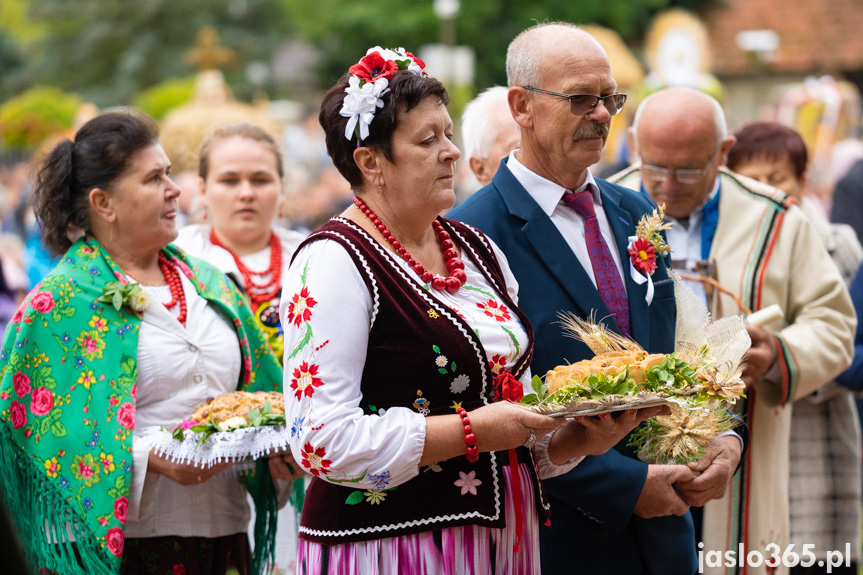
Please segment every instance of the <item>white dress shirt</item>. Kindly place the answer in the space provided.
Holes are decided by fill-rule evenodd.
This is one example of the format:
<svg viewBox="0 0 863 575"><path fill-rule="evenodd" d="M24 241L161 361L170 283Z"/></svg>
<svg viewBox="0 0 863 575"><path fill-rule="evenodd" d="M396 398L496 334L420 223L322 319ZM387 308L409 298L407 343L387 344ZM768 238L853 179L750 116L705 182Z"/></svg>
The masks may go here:
<svg viewBox="0 0 863 575"><path fill-rule="evenodd" d="M178 305L169 310L162 304L172 299L168 286L146 288L154 298L144 315L139 331L137 392L135 433L133 437L133 462L126 533L126 537L185 536L216 537L245 532L250 518L245 489L235 468L230 468L200 485L182 486L164 476L147 472L149 449L139 438L138 431L150 426L172 427L190 416L199 405L216 396L236 389L241 369L241 356L236 332L229 321L197 293L187 278L180 273L187 305L187 328L177 322Z"/></svg>
<svg viewBox="0 0 863 575"><path fill-rule="evenodd" d="M563 202L563 197L569 190L531 171L518 161L514 150L509 156L507 167L513 175L551 220L563 237L596 287L596 281L586 242L584 218L573 209ZM594 206L601 233L608 246L625 288L622 263L616 241L607 216L602 205L602 201L596 182L588 168L584 184L572 192L581 192L590 187L594 200Z"/></svg>
<svg viewBox="0 0 863 575"><path fill-rule="evenodd" d="M672 260L676 262L685 262L686 270L682 273L694 274L696 263L702 260L701 254L702 248L702 226L704 206L715 197L718 192L720 185L718 175L714 187L704 202L697 208L691 212L688 221L684 223L666 214L666 220L673 225L666 232L668 243L672 248ZM703 283L685 279L687 285L708 305L706 292Z"/></svg>

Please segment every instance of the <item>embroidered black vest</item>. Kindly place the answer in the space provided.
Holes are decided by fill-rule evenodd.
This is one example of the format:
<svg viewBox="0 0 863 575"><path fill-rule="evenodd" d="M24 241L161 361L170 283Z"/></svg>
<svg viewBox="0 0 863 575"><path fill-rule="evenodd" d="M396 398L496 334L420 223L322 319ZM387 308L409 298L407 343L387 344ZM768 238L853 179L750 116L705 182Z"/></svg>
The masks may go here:
<svg viewBox="0 0 863 575"><path fill-rule="evenodd" d="M361 383L361 406L367 415L397 406L409 408L429 416L455 413L455 402L469 411L496 400L498 393L485 351L472 328L419 281L419 277L401 267L393 254L354 223L337 217L307 238L303 244L327 238L341 244L350 255L368 287L373 306L367 356ZM366 492L348 484L339 485L314 477L308 487L298 537L325 545L383 538L463 525L477 525L496 528L505 527L504 498L513 496L506 492L502 466L510 463L506 452L484 452L474 464L462 456L421 468L417 477L386 491L385 499L371 503ZM500 266L485 236L473 228L458 222L442 219L442 223L463 250L463 257L470 257L524 327L530 341L511 372L518 379L530 365L534 339L529 321L507 294ZM549 505L538 479L534 453L522 447L517 449L520 462L529 462L540 516L547 520ZM461 495L455 482L461 479L460 471L481 481L476 494ZM435 363L441 355L447 359L447 369Z"/></svg>

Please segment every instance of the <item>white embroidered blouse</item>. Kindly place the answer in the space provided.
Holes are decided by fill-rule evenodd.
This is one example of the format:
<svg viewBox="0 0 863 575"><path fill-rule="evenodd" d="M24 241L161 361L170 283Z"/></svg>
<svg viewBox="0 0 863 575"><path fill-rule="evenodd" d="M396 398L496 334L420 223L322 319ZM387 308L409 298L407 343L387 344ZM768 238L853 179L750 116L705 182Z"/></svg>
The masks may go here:
<svg viewBox="0 0 863 575"><path fill-rule="evenodd" d="M360 476L365 469L371 472L350 485L358 489L380 489L399 485L418 475L426 431L424 410L396 407L366 415L361 407L362 397L360 387L374 309L367 286L344 247L334 241L323 239L304 246L297 254L284 285L280 314L285 333L285 406L293 456L309 471L325 480L330 468L337 468L349 476ZM514 364L527 345L527 335L515 314L510 311L470 258L463 257L468 282L455 294L433 291L434 295L459 314L474 329L484 348L492 371L497 372ZM552 464L547 457L548 436L536 446L542 477L556 476L572 469L583 458L577 458L559 466ZM451 370L454 375L449 389L454 392L468 385L442 351L434 360L439 370ZM494 251L503 271L510 297L516 302L517 284L502 252L494 246ZM530 370L521 377L526 394L530 392ZM393 256L408 273L415 274L405 261ZM393 377L409 377L409 374L393 373Z"/></svg>

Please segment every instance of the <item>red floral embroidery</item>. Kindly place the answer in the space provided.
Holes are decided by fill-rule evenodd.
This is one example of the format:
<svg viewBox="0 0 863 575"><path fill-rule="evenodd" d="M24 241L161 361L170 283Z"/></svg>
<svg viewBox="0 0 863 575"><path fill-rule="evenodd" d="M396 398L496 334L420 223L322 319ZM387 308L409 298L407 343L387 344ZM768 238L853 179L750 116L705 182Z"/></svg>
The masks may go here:
<svg viewBox="0 0 863 575"><path fill-rule="evenodd" d="M125 525L127 517L128 501L124 495L114 501L114 514L116 518L120 523Z"/></svg>
<svg viewBox="0 0 863 575"><path fill-rule="evenodd" d="M315 364L308 365L304 360L298 368L294 368L290 387L295 390L294 394L299 402L304 394L308 397L312 397L314 392L314 387L319 387L324 384L321 379L315 376L318 374L318 366Z"/></svg>
<svg viewBox="0 0 863 575"><path fill-rule="evenodd" d="M324 447L314 448L311 444L307 442L301 451L302 457L302 465L312 474L318 477L331 473L329 468L332 464L332 460L324 459L326 452Z"/></svg>
<svg viewBox="0 0 863 575"><path fill-rule="evenodd" d="M180 563L182 564L175 564L173 567L173 575L185 575L186 571L185 570L184 564Z"/></svg>
<svg viewBox="0 0 863 575"><path fill-rule="evenodd" d="M507 364L507 357L502 354L494 354L489 362L490 370L495 374L499 374L502 369L506 368Z"/></svg>
<svg viewBox="0 0 863 575"><path fill-rule="evenodd" d="M511 319L508 309L503 305L498 306L497 302L489 298L488 302L475 304L481 309L483 309L486 315L495 319L499 322L503 322Z"/></svg>
<svg viewBox="0 0 863 575"><path fill-rule="evenodd" d="M128 402L124 402L117 411L117 422L123 427L127 429L134 429L135 419L135 406Z"/></svg>
<svg viewBox="0 0 863 575"><path fill-rule="evenodd" d="M118 557L121 557L123 553L124 543L124 533L121 527L113 527L108 530L106 534L106 543L109 550L112 554Z"/></svg>
<svg viewBox="0 0 863 575"><path fill-rule="evenodd" d="M628 251L631 257L631 261L636 270L645 275L650 275L656 270L656 255L654 246L646 239L642 238L638 238L630 244Z"/></svg>
<svg viewBox="0 0 863 575"><path fill-rule="evenodd" d="M26 308L30 304L25 300L18 308L10 321L10 324L15 325L20 323L23 317L23 314Z"/></svg>
<svg viewBox="0 0 863 575"><path fill-rule="evenodd" d="M309 291L307 287L303 287L301 291L293 295L288 307L288 322L293 323L296 327L300 326L302 322L308 322L311 317L311 308L317 304L316 300L309 296Z"/></svg>
<svg viewBox="0 0 863 575"><path fill-rule="evenodd" d="M13 375L13 385L16 393L19 398L22 398L31 392L30 377L19 371Z"/></svg>
<svg viewBox="0 0 863 575"><path fill-rule="evenodd" d="M53 408L54 402L52 393L46 387L40 387L33 391L30 409L33 414L39 416L46 415Z"/></svg>
<svg viewBox="0 0 863 575"><path fill-rule="evenodd" d="M15 429L19 429L25 425L27 419L26 408L23 404L13 400L10 407L10 413L12 424Z"/></svg>
<svg viewBox="0 0 863 575"><path fill-rule="evenodd" d="M52 293L45 291L37 293L30 299L29 303L32 308L42 313L47 313L51 311L55 304Z"/></svg>
<svg viewBox="0 0 863 575"><path fill-rule="evenodd" d="M398 66L396 62L391 60L385 60L380 53L375 51L362 58L360 62L350 67L349 70L350 74L370 82L374 82L378 79L382 78L391 79L398 70Z"/></svg>

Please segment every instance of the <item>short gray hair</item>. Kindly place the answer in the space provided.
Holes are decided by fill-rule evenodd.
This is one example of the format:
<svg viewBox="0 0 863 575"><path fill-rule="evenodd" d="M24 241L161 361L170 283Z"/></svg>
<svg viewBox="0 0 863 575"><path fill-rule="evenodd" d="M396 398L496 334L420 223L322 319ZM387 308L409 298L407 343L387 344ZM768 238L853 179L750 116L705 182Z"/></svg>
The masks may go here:
<svg viewBox="0 0 863 575"><path fill-rule="evenodd" d="M495 86L485 90L470 102L466 106L462 116L462 141L466 157L487 158L493 143L499 135L497 125L492 119L495 111L502 106L508 106L507 94L509 90L503 86Z"/></svg>
<svg viewBox="0 0 863 575"><path fill-rule="evenodd" d="M550 27L562 27L571 28L583 31L582 27L566 22L555 21L539 23L526 29L517 35L508 46L506 57L506 63L507 83L509 87L529 85L537 87L542 84L541 71L541 43L537 41L537 36L541 34L544 29Z"/></svg>

